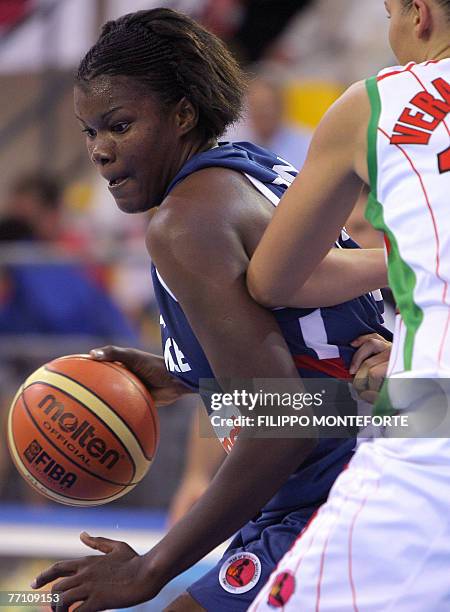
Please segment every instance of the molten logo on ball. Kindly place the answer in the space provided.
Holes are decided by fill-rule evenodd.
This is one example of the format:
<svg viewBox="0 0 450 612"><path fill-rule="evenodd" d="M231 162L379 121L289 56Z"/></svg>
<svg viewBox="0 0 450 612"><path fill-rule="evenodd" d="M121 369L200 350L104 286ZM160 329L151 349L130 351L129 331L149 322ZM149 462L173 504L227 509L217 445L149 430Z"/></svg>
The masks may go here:
<svg viewBox="0 0 450 612"><path fill-rule="evenodd" d="M104 464L107 469L111 469L116 464L120 457L119 452L113 449L108 449L105 442L101 437L95 436L96 431L94 426L86 420L80 421L77 416L70 412L65 412L64 404L56 399L54 395L49 394L42 399L38 405L50 419L44 422L44 426L51 434L56 436L72 452L88 466L90 462L90 458L98 459L101 464ZM54 428L51 421L59 425L60 432ZM61 432L65 434L70 433L69 439L64 437ZM80 449L84 449L89 457L87 457ZM79 448L75 444L71 443L70 440L75 441Z"/></svg>

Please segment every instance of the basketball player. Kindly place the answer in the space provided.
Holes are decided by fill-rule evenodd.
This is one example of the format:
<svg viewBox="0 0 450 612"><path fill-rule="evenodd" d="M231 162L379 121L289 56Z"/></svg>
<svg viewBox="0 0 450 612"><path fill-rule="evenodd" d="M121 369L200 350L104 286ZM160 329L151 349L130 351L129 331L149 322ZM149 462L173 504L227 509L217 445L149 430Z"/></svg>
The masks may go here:
<svg viewBox="0 0 450 612"><path fill-rule="evenodd" d="M130 213L151 211L147 242L153 263L152 277L160 309L164 359L133 350L106 348L95 353L96 358L121 361L144 380L159 405L169 404L185 393L199 392L201 379L282 379L286 390L299 390L299 373L306 377L340 377L350 380L349 369L355 350L350 343L359 336L376 332L387 337L377 305L371 294L355 297L384 284L384 264L378 252L353 252L354 242L342 231L337 244L302 297L302 308L267 311L251 299L244 280L248 261L272 215L274 207L297 173L289 163L252 144L217 143L222 132L239 114L243 90L242 76L232 57L215 37L181 14L163 8L128 15L106 25L98 41L81 62L75 89L75 109L86 138L90 157L107 182L120 210ZM81 611L125 607L153 598L167 582L238 531L220 563L167 608L172 611L245 611L293 540L326 497L333 482L353 453L353 439L261 439L238 435L239 429L232 424L219 434L229 454L205 494L153 550L140 557L124 543L82 535L83 542L106 555L56 564L36 579L36 588L61 577L52 588L63 591L66 606L81 600ZM336 270L343 268L346 279L335 282ZM335 308L315 308L349 300Z"/></svg>
<svg viewBox="0 0 450 612"><path fill-rule="evenodd" d="M381 411L392 408L413 419L419 410L430 418L430 409L448 410L450 359L450 226L449 222L450 162L450 0L386 0L386 8L390 23L390 43L402 66L385 69L378 76L353 86L325 116L316 134L304 170L285 197L254 256L249 270L253 293L268 295L280 288L294 271L293 259L299 251L307 255L294 265L300 286L327 253L327 245L349 214L362 179L371 189L366 216L386 237L390 284L400 311L396 325L388 380L376 408ZM361 443L347 470L337 479L327 502L277 568L251 608L252 612L281 608L286 611L346 612L350 611L443 612L450 609L450 497L450 442L447 430L437 432L436 438L395 438L387 430L387 437Z"/></svg>

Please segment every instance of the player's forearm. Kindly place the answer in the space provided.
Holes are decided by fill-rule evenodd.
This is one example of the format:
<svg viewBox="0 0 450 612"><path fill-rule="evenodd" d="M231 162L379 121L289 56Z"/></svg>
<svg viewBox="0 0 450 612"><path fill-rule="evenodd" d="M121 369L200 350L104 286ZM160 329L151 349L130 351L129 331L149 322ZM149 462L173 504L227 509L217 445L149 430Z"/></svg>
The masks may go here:
<svg viewBox="0 0 450 612"><path fill-rule="evenodd" d="M156 547L145 556L150 576L157 576L162 586L174 577L195 563L234 533L259 512L259 511L307 456L315 445L315 441L303 439L240 439L217 473L209 488L188 514L174 527Z"/></svg>
<svg viewBox="0 0 450 612"><path fill-rule="evenodd" d="M384 249L339 249L333 248L303 285L299 286L296 282L295 276L283 276L275 282L251 275L251 270L248 277L249 288L254 298L265 306L272 307L287 306L305 308L327 307L342 303L371 291L387 286L388 283Z"/></svg>

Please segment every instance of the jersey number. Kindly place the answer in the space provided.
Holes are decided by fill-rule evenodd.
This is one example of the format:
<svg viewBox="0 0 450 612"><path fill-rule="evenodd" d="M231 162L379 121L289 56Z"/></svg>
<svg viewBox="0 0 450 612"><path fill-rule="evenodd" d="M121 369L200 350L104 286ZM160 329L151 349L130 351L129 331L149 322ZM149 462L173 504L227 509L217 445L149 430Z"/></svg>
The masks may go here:
<svg viewBox="0 0 450 612"><path fill-rule="evenodd" d="M445 150L438 155L439 170L441 174L450 171L450 147Z"/></svg>

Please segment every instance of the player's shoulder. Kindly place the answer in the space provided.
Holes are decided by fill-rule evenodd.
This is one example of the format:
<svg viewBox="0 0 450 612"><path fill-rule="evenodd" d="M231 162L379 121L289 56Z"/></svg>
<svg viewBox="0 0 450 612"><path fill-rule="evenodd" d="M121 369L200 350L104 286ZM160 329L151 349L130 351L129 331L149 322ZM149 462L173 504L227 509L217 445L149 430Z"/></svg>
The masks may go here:
<svg viewBox="0 0 450 612"><path fill-rule="evenodd" d="M331 108L341 112L345 112L352 118L357 118L359 113L366 110L368 105L367 80L361 80L351 84Z"/></svg>
<svg viewBox="0 0 450 612"><path fill-rule="evenodd" d="M245 202L248 195L249 188L247 179L241 173L225 168L211 167L198 170L185 178L167 195L159 208L153 215L147 231L146 243L151 255L154 249L170 251L175 245L178 251L183 248L205 250L214 245L219 246L231 239L235 240L239 227L239 203Z"/></svg>
<svg viewBox="0 0 450 612"><path fill-rule="evenodd" d="M312 146L313 151L317 149L317 144L321 145L320 152L323 153L323 149L331 151L336 150L343 152L348 149L349 151L353 150L356 144L364 142L371 111L370 102L365 80L354 83L338 98L325 114L315 133Z"/></svg>

